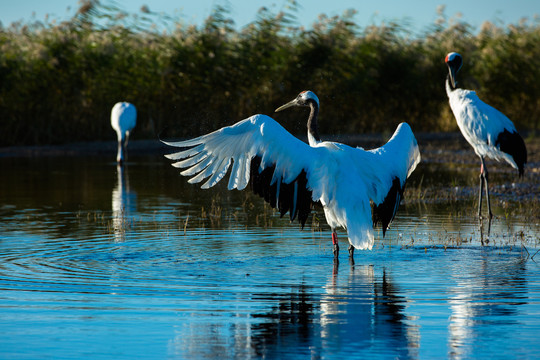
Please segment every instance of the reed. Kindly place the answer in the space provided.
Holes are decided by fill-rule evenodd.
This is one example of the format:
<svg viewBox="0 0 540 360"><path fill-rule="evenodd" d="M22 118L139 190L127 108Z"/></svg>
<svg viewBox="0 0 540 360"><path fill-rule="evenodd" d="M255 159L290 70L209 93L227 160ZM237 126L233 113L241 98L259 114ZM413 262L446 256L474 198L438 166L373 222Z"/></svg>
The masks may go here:
<svg viewBox="0 0 540 360"><path fill-rule="evenodd" d="M510 116L519 129L537 131L540 125L540 20L536 19L506 26L486 23L478 30L455 18L448 19L441 9L438 22L415 35L407 23L393 22L362 28L355 23L353 10L336 17L321 16L311 28L305 30L295 21L297 9L294 0L285 12L277 13L262 9L251 24L237 31L226 8L217 7L202 26L187 25L179 18L153 13L145 6L139 14L128 14L104 1L86 0L68 22L55 21L20 23L0 28L0 146L48 144L98 140L114 140L115 136L109 125L110 110L115 102L122 100L134 103L138 110L138 125L133 138L156 138L156 133L168 128L164 136L184 137L198 135L257 113L271 113L278 105L303 89L315 90L321 100L321 132L334 134L384 132L407 120L415 131L455 131L457 127L448 106L444 86L446 71L444 55L451 50L462 52L467 62L462 71L462 84L476 89L482 98ZM298 113L281 114L279 120L294 133L303 133L305 129Z"/></svg>

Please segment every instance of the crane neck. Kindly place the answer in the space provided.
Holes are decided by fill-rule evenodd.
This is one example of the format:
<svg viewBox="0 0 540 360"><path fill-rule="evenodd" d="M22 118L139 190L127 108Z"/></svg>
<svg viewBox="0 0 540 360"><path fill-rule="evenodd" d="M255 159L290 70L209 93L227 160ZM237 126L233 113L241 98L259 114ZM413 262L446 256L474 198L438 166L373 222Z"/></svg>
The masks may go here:
<svg viewBox="0 0 540 360"><path fill-rule="evenodd" d="M457 89L457 86L453 86L452 82L450 78L450 75L447 75L446 82L446 89L447 95L450 95L453 91Z"/></svg>
<svg viewBox="0 0 540 360"><path fill-rule="evenodd" d="M310 113L307 124L308 136L308 140L310 145L315 145L321 141L319 134L317 121L319 109L318 105L315 101L311 100L309 102L310 109Z"/></svg>

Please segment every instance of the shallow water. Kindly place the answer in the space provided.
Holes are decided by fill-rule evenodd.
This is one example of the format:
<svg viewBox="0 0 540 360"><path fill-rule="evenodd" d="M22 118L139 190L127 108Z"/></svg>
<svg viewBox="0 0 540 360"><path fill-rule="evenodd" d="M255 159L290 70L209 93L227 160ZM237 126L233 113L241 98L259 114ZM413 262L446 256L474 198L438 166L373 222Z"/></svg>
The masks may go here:
<svg viewBox="0 0 540 360"><path fill-rule="evenodd" d="M480 230L477 218L460 210L476 200L410 202L404 203L385 239L379 231L373 251L356 251L354 265L348 261L345 232L341 232L340 263L333 263L330 233L320 209L304 230L275 215L260 199L246 192L228 192L222 187L205 191L189 184L160 156L132 157L125 171L118 171L114 163L99 157L0 158L2 173L0 196L0 354L1 358L183 358L278 358L282 359L405 358L539 358L540 322L540 255L534 257L539 248L540 225L520 216L505 216L498 208L488 236L486 222ZM431 179L437 173L449 188L470 182L468 173L441 177L440 163L418 168Z"/></svg>

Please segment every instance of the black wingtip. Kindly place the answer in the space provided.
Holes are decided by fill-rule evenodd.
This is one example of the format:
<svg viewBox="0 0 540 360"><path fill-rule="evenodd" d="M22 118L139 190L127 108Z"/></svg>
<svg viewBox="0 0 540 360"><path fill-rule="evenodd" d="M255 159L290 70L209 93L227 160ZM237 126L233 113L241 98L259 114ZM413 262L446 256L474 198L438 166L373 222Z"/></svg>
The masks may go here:
<svg viewBox="0 0 540 360"><path fill-rule="evenodd" d="M383 238L390 224L394 218L402 198L403 198L403 192L405 183L402 188L400 181L398 177L394 177L391 188L382 203L378 204L371 202L372 214L372 220L374 228L380 221L382 228Z"/></svg>

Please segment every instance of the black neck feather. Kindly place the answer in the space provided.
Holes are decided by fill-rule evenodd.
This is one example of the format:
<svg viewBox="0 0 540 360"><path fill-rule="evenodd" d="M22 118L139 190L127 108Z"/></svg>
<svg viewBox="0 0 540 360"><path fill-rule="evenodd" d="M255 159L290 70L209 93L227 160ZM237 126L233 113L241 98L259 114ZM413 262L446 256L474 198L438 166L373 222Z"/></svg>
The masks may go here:
<svg viewBox="0 0 540 360"><path fill-rule="evenodd" d="M317 121L318 113L319 109L317 103L314 101L310 100L309 103L310 109L310 113L307 124L308 132L317 141L321 141L318 130L318 125Z"/></svg>
<svg viewBox="0 0 540 360"><path fill-rule="evenodd" d="M447 83L450 89L453 90L455 90L459 87L457 86L458 85L454 86L452 81L451 80L450 74L447 74ZM457 82L456 83L457 85Z"/></svg>

